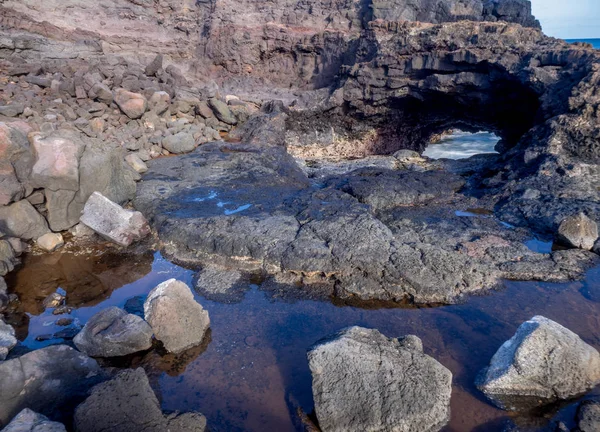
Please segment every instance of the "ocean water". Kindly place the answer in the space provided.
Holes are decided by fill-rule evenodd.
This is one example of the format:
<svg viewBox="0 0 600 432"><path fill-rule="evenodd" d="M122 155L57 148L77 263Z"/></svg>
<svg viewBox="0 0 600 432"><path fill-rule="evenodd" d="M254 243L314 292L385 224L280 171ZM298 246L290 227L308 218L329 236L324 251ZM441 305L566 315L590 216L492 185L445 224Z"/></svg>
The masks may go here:
<svg viewBox="0 0 600 432"><path fill-rule="evenodd" d="M566 41L570 43L579 42L584 42L592 44L593 47L597 49L600 49L600 38L594 38L592 39L566 39Z"/></svg>
<svg viewBox="0 0 600 432"><path fill-rule="evenodd" d="M445 136L438 142L430 144L423 153L423 155L433 159L439 159L443 158L450 159L461 159L468 158L476 154L489 153L497 153L494 149L500 138L495 134L488 132L482 132L472 133L456 130L450 134Z"/></svg>

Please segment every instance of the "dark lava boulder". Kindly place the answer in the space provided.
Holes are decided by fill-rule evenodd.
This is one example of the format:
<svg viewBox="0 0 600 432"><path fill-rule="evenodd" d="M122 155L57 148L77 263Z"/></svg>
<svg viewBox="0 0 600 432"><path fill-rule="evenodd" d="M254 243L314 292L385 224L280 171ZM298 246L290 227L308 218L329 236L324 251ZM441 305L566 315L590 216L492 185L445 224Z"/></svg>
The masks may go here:
<svg viewBox="0 0 600 432"><path fill-rule="evenodd" d="M152 330L149 324L137 315L129 314L124 310L117 307L110 307L95 314L75 337L73 341L79 350L92 357L111 357L122 356L149 349L152 344Z"/></svg>
<svg viewBox="0 0 600 432"><path fill-rule="evenodd" d="M421 340L413 335L391 340L375 330L352 326L331 337L317 343L308 353L309 364L313 378L313 394L319 426L324 432L337 431L364 431L368 430L387 431L438 431L449 421L452 374L448 369L423 352Z"/></svg>
<svg viewBox="0 0 600 432"><path fill-rule="evenodd" d="M92 389L89 397L77 407L74 418L75 430L79 432L102 432L106 431L117 432L204 432L206 428L206 418L199 413L185 413L166 416L161 410L159 402L149 383L147 376L142 368L125 370L109 381L99 384Z"/></svg>
<svg viewBox="0 0 600 432"><path fill-rule="evenodd" d="M477 382L477 387L498 406L507 410L522 410L579 395L592 388L600 382L600 353L574 333L557 323L542 316L537 316L519 326L515 335L501 346L491 360L489 366L481 372Z"/></svg>
<svg viewBox="0 0 600 432"><path fill-rule="evenodd" d="M24 354L23 356L0 363L0 425L5 425L19 412L24 408L28 408L57 420L65 419L70 409L87 395L88 390L97 383L106 379L106 375L95 360L65 345L54 345Z"/></svg>

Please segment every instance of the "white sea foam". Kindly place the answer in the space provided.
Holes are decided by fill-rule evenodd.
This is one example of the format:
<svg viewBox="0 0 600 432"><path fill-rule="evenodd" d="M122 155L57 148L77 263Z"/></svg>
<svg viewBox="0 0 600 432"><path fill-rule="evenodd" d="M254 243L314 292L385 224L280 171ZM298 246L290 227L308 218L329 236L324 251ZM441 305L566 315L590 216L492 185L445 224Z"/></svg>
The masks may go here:
<svg viewBox="0 0 600 432"><path fill-rule="evenodd" d="M498 136L492 133L485 132L470 133L456 130L450 135L443 137L438 143L430 144L424 152L423 155L433 159L439 159L443 158L452 159L464 159L478 154L489 153L498 153L493 149L499 140Z"/></svg>

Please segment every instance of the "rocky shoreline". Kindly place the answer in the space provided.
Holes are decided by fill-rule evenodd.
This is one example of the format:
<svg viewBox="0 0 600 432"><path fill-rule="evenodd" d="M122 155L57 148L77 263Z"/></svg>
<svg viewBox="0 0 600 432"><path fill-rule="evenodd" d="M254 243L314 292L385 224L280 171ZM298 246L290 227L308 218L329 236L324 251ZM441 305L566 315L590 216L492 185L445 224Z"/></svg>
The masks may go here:
<svg viewBox="0 0 600 432"><path fill-rule="evenodd" d="M196 269L195 290L216 301L234 302L244 295L243 281L258 279L279 292L358 305L450 305L497 288L503 280L563 282L580 279L600 262L600 53L585 44L571 45L543 34L527 0L345 2L265 5L263 1L248 6L234 0L219 2L117 0L100 9L75 0L68 10L60 2L4 1L0 8L0 315L16 309L20 300L2 278L19 266L19 255L111 242L116 250L160 251L170 259ZM211 320L186 283L172 279L157 285L143 300L143 311L137 314L115 306L100 311L81 326L74 326L62 292L51 293L39 307L53 310L66 324L64 336L75 348L60 344L18 355L12 350L18 343L14 327L0 319L0 424L6 431L207 430L207 420L200 412L164 413L143 369L118 370L101 361L158 349L177 355L208 343ZM308 352L317 426L303 425L326 431L370 430L431 431L442 429L449 420L453 373L425 352L420 338L412 334L391 339L376 330L353 326L314 345ZM499 348L475 384L496 406L509 411L532 409L581 396L600 383L600 353L570 330L540 315L523 323L514 336ZM493 132L501 138L494 153L462 160L432 160L421 154L440 134L452 129ZM580 403L578 431L599 428L598 401ZM527 242L541 238L553 241L552 250L534 251Z"/></svg>

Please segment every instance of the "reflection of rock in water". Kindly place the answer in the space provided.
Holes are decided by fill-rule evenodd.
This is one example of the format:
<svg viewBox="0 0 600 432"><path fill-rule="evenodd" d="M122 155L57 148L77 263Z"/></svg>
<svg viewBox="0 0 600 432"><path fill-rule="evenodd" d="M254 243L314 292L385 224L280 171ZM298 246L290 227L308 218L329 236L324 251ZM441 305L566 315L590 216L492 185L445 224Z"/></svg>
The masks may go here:
<svg viewBox="0 0 600 432"><path fill-rule="evenodd" d="M66 291L66 304L73 307L90 306L97 304L109 296L117 288L140 279L151 271L154 254L150 252L138 255L119 255L108 253L98 258L93 258L67 253L57 253L35 256L29 255L24 258L24 264L19 270L7 276L7 283L10 290L19 296L20 304L19 311L38 315L44 310L42 302L47 296L60 288Z"/></svg>

